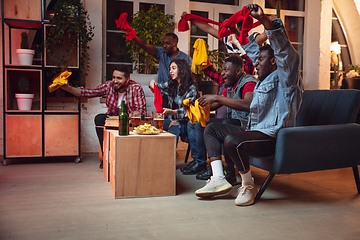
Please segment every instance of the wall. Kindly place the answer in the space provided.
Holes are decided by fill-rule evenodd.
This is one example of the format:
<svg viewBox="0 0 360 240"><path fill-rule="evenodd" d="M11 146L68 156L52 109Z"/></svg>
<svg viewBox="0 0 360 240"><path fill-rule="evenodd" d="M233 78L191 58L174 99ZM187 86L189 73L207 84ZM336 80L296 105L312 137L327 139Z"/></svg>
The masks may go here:
<svg viewBox="0 0 360 240"><path fill-rule="evenodd" d="M304 75L303 77L305 89L330 89L330 56L331 34L331 18L332 0L323 0L321 1L306 1L306 6L305 37L304 41L305 45L304 54Z"/></svg>
<svg viewBox="0 0 360 240"><path fill-rule="evenodd" d="M305 50L304 68L305 70L304 81L306 89L328 89L330 76L330 52L331 14L332 0L320 0L314 1L306 0L306 7L305 38L304 40L306 45ZM93 87L99 85L105 74L102 72L103 54L103 40L102 15L103 3L107 0L84 0L85 6L89 13L90 19L95 29L94 31L95 35L93 40L90 44L90 50L91 66L89 74L86 81L86 87ZM81 149L82 153L97 152L99 148L97 137L95 133L93 120L96 114L106 112L106 105L100 103L99 98L89 99L85 104L87 111L82 110L81 117ZM360 18L356 10L353 0L334 0L335 7L338 11L340 17L343 21L345 27L348 32L349 47L352 55L354 56L353 62L360 64L360 52L355 50L360 43L360 25L352 23L359 22ZM168 0L169 8L175 12L175 22L179 21L182 11L189 11L189 0ZM189 32L180 33L176 32L179 36L179 48L185 52L189 49L187 40ZM254 2L264 6L264 0L242 0L239 5L245 5ZM0 154L3 154L3 127L0 127ZM140 81L142 75L132 75L131 78ZM3 115L1 110L0 115L0 125L3 126ZM0 94L0 106L3 108L2 94ZM1 92L3 87L1 80L0 85Z"/></svg>
<svg viewBox="0 0 360 240"><path fill-rule="evenodd" d="M176 23L178 23L181 17L181 14L184 12L189 12L189 1L187 0L174 0L174 5L175 15L174 19ZM190 31L180 32L177 29L177 25L176 27L175 32L178 35L179 39L178 48L182 51L186 53L187 53L190 48L187 39L189 39L190 33Z"/></svg>
<svg viewBox="0 0 360 240"><path fill-rule="evenodd" d="M332 0L313 1L307 0L306 11L307 11L305 27L305 37L304 41L306 45L305 52L307 57L304 61L304 66L306 74L304 76L304 82L306 89L328 89L330 86L329 82L330 76L330 52L331 14ZM100 6L98 0L85 0L86 6L93 23L97 23L95 30L95 37L91 44L91 68L89 76L87 80L87 87L99 85L103 76L100 69L102 59L100 55L103 51L97 47L102 45L102 30L100 24L96 21L101 21L101 16L102 2L106 0L101 1ZM106 111L105 104L100 104L98 99L92 99L85 104L88 110L82 113L82 152L94 152L98 151L98 143L94 128L93 118L97 113ZM175 21L178 22L183 11L189 12L189 0L173 0L168 2L169 10L174 8L175 16ZM179 49L186 52L189 47L187 39L189 39L189 32L179 32L175 31L179 36ZM242 0L239 5L246 5L253 2L262 6L266 5L264 0ZM131 77L135 80L142 76L132 75Z"/></svg>
<svg viewBox="0 0 360 240"><path fill-rule="evenodd" d="M347 35L346 37L348 41L348 46L350 51L351 59L353 63L359 65L360 63L360 52L357 47L360 46L360 16L355 4L353 0L346 0L348 1L340 0L334 0L334 7L336 10L346 31ZM354 1L360 1L356 0Z"/></svg>

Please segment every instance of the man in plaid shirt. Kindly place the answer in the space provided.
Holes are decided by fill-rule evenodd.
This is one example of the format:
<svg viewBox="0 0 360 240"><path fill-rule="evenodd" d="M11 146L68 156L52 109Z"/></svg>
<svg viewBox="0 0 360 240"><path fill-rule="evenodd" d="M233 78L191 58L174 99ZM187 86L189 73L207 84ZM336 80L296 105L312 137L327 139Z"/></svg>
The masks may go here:
<svg viewBox="0 0 360 240"><path fill-rule="evenodd" d="M112 79L94 88L74 87L67 85L62 86L62 89L71 93L79 97L89 98L106 96L106 105L108 109L106 114L98 114L95 118L96 131L100 144L102 151L103 149L103 126L105 125L105 121L108 115L115 116L119 114L119 109L121 106L121 101L124 100L127 105L128 113L135 111L141 112L139 114L144 114L146 110L146 101L144 92L140 84L130 79L130 72L127 66L123 65L119 65L114 68L113 73ZM102 161L99 167L102 168Z"/></svg>

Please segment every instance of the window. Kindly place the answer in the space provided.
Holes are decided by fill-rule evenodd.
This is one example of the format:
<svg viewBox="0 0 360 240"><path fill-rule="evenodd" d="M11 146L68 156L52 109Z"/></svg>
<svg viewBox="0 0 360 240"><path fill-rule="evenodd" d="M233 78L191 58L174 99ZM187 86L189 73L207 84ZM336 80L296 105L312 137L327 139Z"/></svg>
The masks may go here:
<svg viewBox="0 0 360 240"><path fill-rule="evenodd" d="M219 22L221 22L221 23L228 19L233 15L231 14L223 13L219 13ZM221 40L217 40L219 41L218 43L218 47L219 51L224 52L222 53L227 53L227 49L224 42Z"/></svg>
<svg viewBox="0 0 360 240"><path fill-rule="evenodd" d="M195 25L191 23L190 34L190 56L193 56L194 49L193 46L195 42L198 38L202 38L208 45L208 34L205 32L196 27ZM208 18L208 12L196 11L191 11L191 14L197 15L206 18Z"/></svg>
<svg viewBox="0 0 360 240"><path fill-rule="evenodd" d="M131 22L133 14L133 2L120 1L112 0L108 0L106 10L107 11L106 18L106 75L104 81L111 80L112 76L112 71L115 66L119 64L125 64L132 68L132 60L127 52L128 50L126 46L125 41L124 32L116 29L115 19L118 19L121 13L117 10L122 8L123 12L128 12L128 16L127 21Z"/></svg>
<svg viewBox="0 0 360 240"><path fill-rule="evenodd" d="M304 40L305 14L305 0L282 0L281 13L280 17L283 22L290 41L294 47L299 52L301 59L301 73L303 68ZM221 23L228 18L241 9L241 5L240 7L238 1L204 1L192 0L189 7L192 9L191 13L217 21ZM214 38L197 29L195 26L191 26L190 49L197 38L202 38L207 42L210 47L210 50L217 49L226 53L226 48L222 40L215 39L214 43ZM277 0L266 0L264 10L267 15L276 14L276 8ZM227 5L237 5L239 7L229 6ZM212 3L222 3L222 5L214 4ZM192 55L193 50L191 48L190 50ZM203 3L198 3L196 2L205 2Z"/></svg>
<svg viewBox="0 0 360 240"><path fill-rule="evenodd" d="M226 19L227 19L235 13L240 10L237 2L231 5L226 5L224 2L226 1L206 1L206 3L201 3L196 1L190 1L190 5L191 13L200 16L210 19L214 21L222 23ZM195 27L197 26L192 25L191 28L189 48L190 56L192 56L193 51L192 47L194 43L197 38L203 38L208 45L210 50L215 50L219 49L219 51L226 52L226 48L222 41L223 40L219 40L211 35L201 31ZM220 26L213 25L216 29ZM217 4L214 2L220 3L221 2L225 4ZM231 6L235 4L237 5L237 7Z"/></svg>
<svg viewBox="0 0 360 240"><path fill-rule="evenodd" d="M300 56L300 71L302 75L303 73L304 46L305 10L305 0L281 0L281 6L280 17L284 24L285 30L293 47L299 52ZM264 10L267 15L276 15L276 8L277 0L265 0L265 8Z"/></svg>
<svg viewBox="0 0 360 240"><path fill-rule="evenodd" d="M281 4L281 9L284 10L305 11L305 0L280 0ZM278 0L266 0L265 3L265 8L272 9L276 9L276 7Z"/></svg>
<svg viewBox="0 0 360 240"><path fill-rule="evenodd" d="M140 11L142 11L147 12L154 3L140 3ZM156 4L160 11L161 10L163 12L165 12L165 5L160 4Z"/></svg>
<svg viewBox="0 0 360 240"><path fill-rule="evenodd" d="M197 2L212 3L222 4L231 5L239 5L239 0L191 0L189 1Z"/></svg>
<svg viewBox="0 0 360 240"><path fill-rule="evenodd" d="M289 39L295 49L299 52L300 56L300 68L302 71L303 67L303 49L304 43L303 45L304 35L304 17L298 17L286 16L285 19L285 29Z"/></svg>
<svg viewBox="0 0 360 240"><path fill-rule="evenodd" d="M332 14L332 31L331 42L336 42L336 41L340 44L341 50L340 58L342 65L342 69L339 70L345 70L345 69L348 65L352 64L348 47L346 38L344 32L345 32L339 18L338 17L335 11L333 9Z"/></svg>
<svg viewBox="0 0 360 240"><path fill-rule="evenodd" d="M118 19L121 13L124 12L128 13L127 21L131 23L133 14L141 10L146 11L154 4L154 1L146 0L127 1L111 0L107 0L106 3L106 52L105 63L106 73L105 77L102 82L112 79L112 72L113 68L117 65L122 64L128 65L132 73L132 69L133 63L131 57L128 53L128 48L126 45L125 33L117 29L116 28L115 20ZM164 0L159 0L160 3L155 2L161 11L165 12L165 4L161 4L161 2L167 2Z"/></svg>

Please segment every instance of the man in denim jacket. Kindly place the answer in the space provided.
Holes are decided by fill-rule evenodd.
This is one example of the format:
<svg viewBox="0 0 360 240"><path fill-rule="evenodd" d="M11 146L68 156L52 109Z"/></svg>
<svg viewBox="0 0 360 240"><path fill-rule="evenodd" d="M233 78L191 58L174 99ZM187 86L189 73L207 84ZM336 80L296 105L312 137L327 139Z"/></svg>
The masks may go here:
<svg viewBox="0 0 360 240"><path fill-rule="evenodd" d="M296 115L299 109L301 101L301 96L303 89L302 81L299 70L300 61L300 57L298 53L291 44L282 28L282 23L278 24L274 21L269 20L261 8L256 4L249 4L250 15L261 22L264 26L270 45L265 45L259 48L255 40L256 35L250 35L248 44L244 46L244 49L255 64L258 76L258 80L253 93L253 98L249 108L244 110L250 111L248 126L245 128L239 126L216 123L209 124L205 130L205 142L211 164L213 175L204 187L197 190L195 193L198 197L210 197L229 192L233 186L226 181L223 172L221 158L221 143L224 143L224 149L234 163L242 178L242 185L238 190L238 195L234 203L239 206L253 205L257 190L252 177L249 164L249 156L262 157L273 154L275 150L276 139L278 131L282 128L295 126Z"/></svg>

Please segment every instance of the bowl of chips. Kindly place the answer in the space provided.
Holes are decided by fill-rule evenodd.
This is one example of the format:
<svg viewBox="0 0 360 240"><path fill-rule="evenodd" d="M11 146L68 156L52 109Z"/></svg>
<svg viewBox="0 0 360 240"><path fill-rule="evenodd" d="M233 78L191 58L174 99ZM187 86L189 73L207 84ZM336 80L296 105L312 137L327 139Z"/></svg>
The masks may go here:
<svg viewBox="0 0 360 240"><path fill-rule="evenodd" d="M134 128L133 131L138 134L143 135L156 135L160 133L160 132L161 131L150 124L146 123L142 125L138 125L140 126Z"/></svg>

